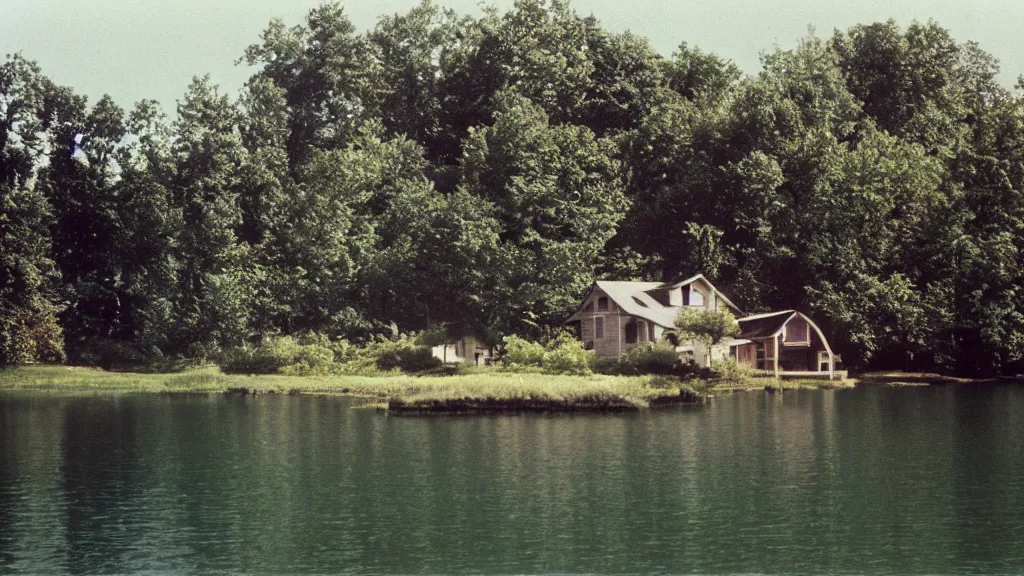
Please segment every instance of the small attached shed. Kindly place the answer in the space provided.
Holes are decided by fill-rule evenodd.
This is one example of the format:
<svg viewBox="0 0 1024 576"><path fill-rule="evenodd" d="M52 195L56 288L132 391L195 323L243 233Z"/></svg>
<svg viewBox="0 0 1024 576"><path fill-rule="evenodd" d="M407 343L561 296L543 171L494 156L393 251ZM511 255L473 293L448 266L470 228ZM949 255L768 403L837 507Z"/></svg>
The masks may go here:
<svg viewBox="0 0 1024 576"><path fill-rule="evenodd" d="M800 377L827 376L831 381L835 376L835 356L820 328L805 314L792 310L749 316L738 320L742 332L731 345L730 352L738 364L779 377Z"/></svg>

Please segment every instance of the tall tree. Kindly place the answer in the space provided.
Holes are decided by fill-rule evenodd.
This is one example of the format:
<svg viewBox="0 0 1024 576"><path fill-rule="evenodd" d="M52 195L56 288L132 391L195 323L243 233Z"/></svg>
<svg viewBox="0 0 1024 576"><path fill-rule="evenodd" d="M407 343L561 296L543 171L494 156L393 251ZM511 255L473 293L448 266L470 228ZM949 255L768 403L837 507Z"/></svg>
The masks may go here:
<svg viewBox="0 0 1024 576"><path fill-rule="evenodd" d="M466 192L491 206L500 227L496 275L488 303L497 328L513 330L545 323L555 323L573 307L594 278L594 270L604 245L612 236L627 207L620 165L613 157L613 143L596 137L586 128L569 125L551 125L542 108L523 97L509 92L498 95L498 116L493 126L473 131L465 147L463 188Z"/></svg>
<svg viewBox="0 0 1024 576"><path fill-rule="evenodd" d="M34 173L42 158L46 142L44 132L50 125L44 113L44 102L49 83L36 64L14 54L7 58L0 67L0 366L37 361L62 361L64 357L61 329L57 322L55 301L58 274L50 255L51 243L49 229L52 218L51 206L36 185Z"/></svg>

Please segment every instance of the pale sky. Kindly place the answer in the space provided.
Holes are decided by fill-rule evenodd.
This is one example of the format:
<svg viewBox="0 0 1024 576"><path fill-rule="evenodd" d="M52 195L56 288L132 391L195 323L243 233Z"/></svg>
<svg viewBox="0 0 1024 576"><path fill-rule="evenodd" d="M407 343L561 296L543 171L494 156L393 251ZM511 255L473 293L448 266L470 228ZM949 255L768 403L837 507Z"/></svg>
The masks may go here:
<svg viewBox="0 0 1024 576"><path fill-rule="evenodd" d="M92 103L105 92L126 108L141 98L156 98L172 115L192 76L207 73L233 96L250 73L245 67L233 65L247 45L254 42L271 18L281 17L290 25L298 23L319 0L0 0L0 55L19 51L40 63L46 75L89 96ZM667 57L683 41L735 61L748 74L759 70L759 53L776 45L791 47L813 26L820 36L830 36L833 29L893 18L904 27L912 21L935 19L961 41L974 40L1002 62L1001 81L1009 88L1024 71L1024 0L703 0L574 0L572 6L583 15L593 14L611 31L630 31L648 37L655 48ZM418 0L349 1L344 4L347 14L361 31L372 27L380 15L408 11ZM465 14L480 14L478 0L437 0L438 4ZM493 0L502 9L512 5L512 0Z"/></svg>

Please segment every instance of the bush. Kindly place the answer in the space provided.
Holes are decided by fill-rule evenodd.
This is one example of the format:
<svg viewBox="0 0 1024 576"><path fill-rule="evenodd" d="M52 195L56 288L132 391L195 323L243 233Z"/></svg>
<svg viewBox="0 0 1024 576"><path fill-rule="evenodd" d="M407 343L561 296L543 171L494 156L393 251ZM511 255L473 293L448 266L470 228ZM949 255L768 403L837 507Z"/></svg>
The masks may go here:
<svg viewBox="0 0 1024 576"><path fill-rule="evenodd" d="M712 377L729 382L738 382L750 377L753 373L748 367L738 364L734 358L727 358L726 359L713 361L710 367Z"/></svg>
<svg viewBox="0 0 1024 576"><path fill-rule="evenodd" d="M545 351L543 346L537 343L515 336L506 336L504 339L505 351L501 358L503 365L510 368L534 366L540 366L544 360Z"/></svg>
<svg viewBox="0 0 1024 576"><path fill-rule="evenodd" d="M245 345L229 350L223 354L221 365L222 370L226 373L259 374L277 374L283 367L298 363L303 347L290 336L273 336L264 338L258 346Z"/></svg>
<svg viewBox="0 0 1024 576"><path fill-rule="evenodd" d="M401 336L396 340L383 340L372 343L365 352L379 370L387 371L399 369L405 372L421 372L437 368L443 364L441 360L433 356L431 349L417 344L412 336Z"/></svg>
<svg viewBox="0 0 1024 576"><path fill-rule="evenodd" d="M295 362L279 368L277 372L290 375L326 375L333 372L335 365L335 354L331 349L323 346L309 345L301 346Z"/></svg>
<svg viewBox="0 0 1024 576"><path fill-rule="evenodd" d="M590 374L590 362L593 352L585 349L582 342L570 334L564 333L559 335L550 343L547 351L543 353L542 362L544 372L554 374L570 374L585 375Z"/></svg>
<svg viewBox="0 0 1024 576"><path fill-rule="evenodd" d="M104 338L90 338L83 343L74 351L76 363L92 366L96 366L109 370L116 366L124 367L137 366L146 362L147 358L142 352L129 344L121 341Z"/></svg>
<svg viewBox="0 0 1024 576"><path fill-rule="evenodd" d="M680 362L675 348L667 343L642 343L630 347L619 361L619 367L620 373L628 375L648 374L665 375L673 375L679 373Z"/></svg>
<svg viewBox="0 0 1024 576"><path fill-rule="evenodd" d="M619 359L607 357L599 357L595 355L591 355L590 362L590 368L593 372L606 375L616 375L621 374Z"/></svg>
<svg viewBox="0 0 1024 576"><path fill-rule="evenodd" d="M362 350L345 339L340 339L326 345L333 352L333 362L341 364L352 362L358 359Z"/></svg>

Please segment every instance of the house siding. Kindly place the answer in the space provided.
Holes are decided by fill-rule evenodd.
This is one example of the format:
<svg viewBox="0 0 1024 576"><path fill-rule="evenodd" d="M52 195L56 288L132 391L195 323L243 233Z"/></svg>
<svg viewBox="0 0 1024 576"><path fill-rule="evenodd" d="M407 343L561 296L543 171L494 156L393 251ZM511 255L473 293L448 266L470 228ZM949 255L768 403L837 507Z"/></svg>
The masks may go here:
<svg viewBox="0 0 1024 576"><path fill-rule="evenodd" d="M472 336L467 336L456 341L450 344L436 346L432 348L432 354L437 358L450 363L459 363L484 364L489 359L493 359L493 350L482 341Z"/></svg>
<svg viewBox="0 0 1024 576"><path fill-rule="evenodd" d="M594 350L597 356L604 357L616 357L620 355L623 349L623 336L622 331L628 316L623 316L620 310L613 300L602 290L594 290L582 307L577 316L580 323L580 337L586 346ZM595 320L599 317L604 318L603 338L597 340L595 329ZM608 298L608 305L607 310L597 310L597 301L601 298Z"/></svg>
<svg viewBox="0 0 1024 576"><path fill-rule="evenodd" d="M739 364L753 369L756 368L756 343L750 343L737 346L736 357L737 363Z"/></svg>
<svg viewBox="0 0 1024 576"><path fill-rule="evenodd" d="M604 316L604 338L600 339L593 338L594 345L593 348L598 356L605 357L616 357L620 355L622 350L622 330L624 323L623 318L628 318L628 316L621 316L617 310L606 314L595 314L595 316Z"/></svg>

